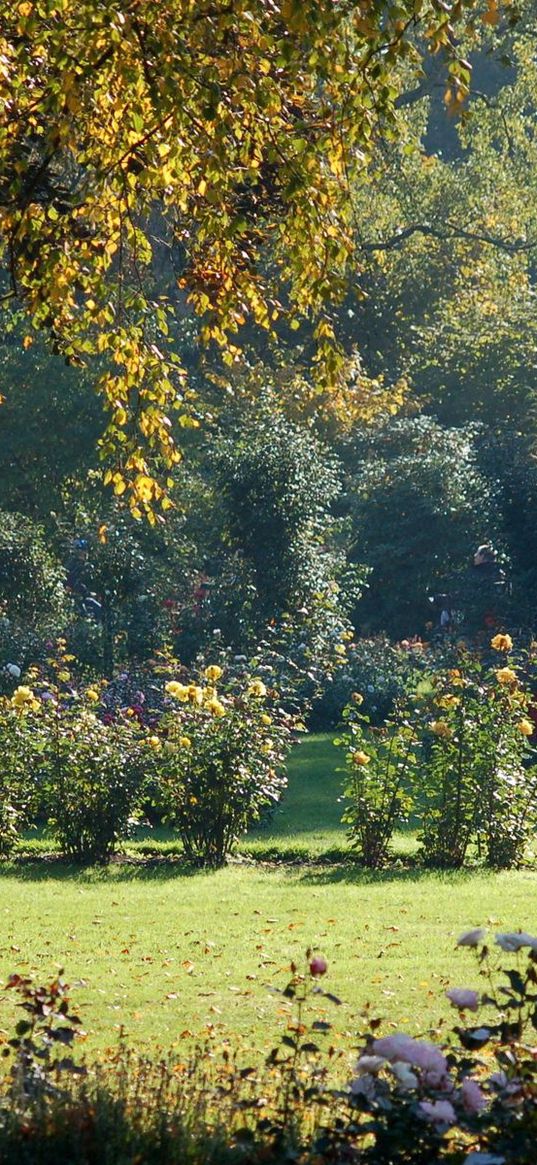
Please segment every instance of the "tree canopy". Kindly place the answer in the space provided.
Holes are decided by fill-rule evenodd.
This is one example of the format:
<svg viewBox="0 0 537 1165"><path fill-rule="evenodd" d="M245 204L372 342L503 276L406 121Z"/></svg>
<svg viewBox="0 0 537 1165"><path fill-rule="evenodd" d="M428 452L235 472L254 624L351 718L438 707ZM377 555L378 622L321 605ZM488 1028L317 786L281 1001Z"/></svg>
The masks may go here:
<svg viewBox="0 0 537 1165"><path fill-rule="evenodd" d="M170 505L162 475L157 481L152 466L171 467L180 459L173 416L183 428L199 423L178 337L178 323L192 310L201 317L203 339L217 346L228 365L238 360L242 328L251 323L270 335L283 312L294 328L303 315L315 321L315 364L319 389L331 389L343 372L343 356L336 343L329 304L344 293L349 265L356 260L355 207L349 192L363 180L383 144L396 135L395 106L417 81L424 55L444 56L447 106L459 111L469 90L470 68L456 46L458 24L468 33L474 22L498 23L497 0L398 0L380 4L364 0L26 0L4 11L0 24L0 226L4 275L3 306L22 305L30 321L23 343L32 345L33 329L46 330L54 349L72 363L92 362L111 419L101 449L114 464L107 474L117 495L126 494L136 517Z"/></svg>

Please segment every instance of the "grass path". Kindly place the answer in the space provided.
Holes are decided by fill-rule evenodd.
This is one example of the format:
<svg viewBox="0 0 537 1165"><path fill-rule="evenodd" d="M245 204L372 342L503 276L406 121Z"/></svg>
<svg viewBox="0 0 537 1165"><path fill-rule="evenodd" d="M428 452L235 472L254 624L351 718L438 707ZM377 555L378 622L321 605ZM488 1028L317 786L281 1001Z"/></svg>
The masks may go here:
<svg viewBox="0 0 537 1165"><path fill-rule="evenodd" d="M0 980L15 970L47 979L61 964L70 983L80 983L75 993L88 1034L88 1053L112 1045L124 1025L128 1041L140 1048L166 1048L206 1033L216 1040L239 1037L246 1048L268 1049L287 1020L287 1006L268 990L271 985L283 985L290 958L299 961L308 944L321 950L330 962L328 986L346 1002L333 1014L337 1033L353 1036L361 1028L360 1010L369 998L386 1022L415 1033L450 1015L442 994L446 985L478 986L476 973L468 953L454 950L454 940L462 929L484 923L494 929L537 928L536 877L532 872L443 874L394 871L373 877L351 866L256 865L244 859L218 872L188 874L170 863L145 867L130 865L80 872L54 863L6 864L0 868ZM247 842L247 848L315 851L345 845L336 798L341 777L334 774L331 746L324 741L307 741L295 751L290 794L269 825ZM4 1039L12 1021L12 999L4 992L0 994L0 1025Z"/></svg>

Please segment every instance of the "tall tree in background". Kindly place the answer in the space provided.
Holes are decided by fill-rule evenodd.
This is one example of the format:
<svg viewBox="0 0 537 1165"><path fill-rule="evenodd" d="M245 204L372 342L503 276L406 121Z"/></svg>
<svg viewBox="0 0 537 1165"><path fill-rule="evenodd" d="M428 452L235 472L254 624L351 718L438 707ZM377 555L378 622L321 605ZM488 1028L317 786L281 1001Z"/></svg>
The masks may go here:
<svg viewBox="0 0 537 1165"><path fill-rule="evenodd" d="M75 363L100 355L99 386L111 418L101 451L115 461L109 476L117 495L127 494L136 517L171 503L150 469L155 457L171 468L180 457L170 414L185 426L196 422L174 322L187 303L202 317L204 338L218 345L230 366L240 355L234 338L248 321L270 333L284 310L294 325L302 315L314 319L318 386L330 391L343 373L344 361L336 343L329 305L342 294L350 265L356 260L351 190L378 158L381 144L396 136L395 103L416 83L423 54L442 52L446 59L448 105L459 110L467 95L471 71L456 49L456 25L498 20L495 0L403 0L381 4L365 0L106 0L23 0L5 10L0 21L0 225L4 271L3 303L21 302L34 328L45 328L55 349ZM165 253L171 260L168 279L155 271L155 259Z"/></svg>

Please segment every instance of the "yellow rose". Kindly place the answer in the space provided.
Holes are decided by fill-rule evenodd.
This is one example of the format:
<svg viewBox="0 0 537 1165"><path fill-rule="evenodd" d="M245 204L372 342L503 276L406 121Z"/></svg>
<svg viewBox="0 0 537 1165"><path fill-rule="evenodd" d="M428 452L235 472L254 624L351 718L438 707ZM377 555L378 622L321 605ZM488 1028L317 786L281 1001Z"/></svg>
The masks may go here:
<svg viewBox="0 0 537 1165"><path fill-rule="evenodd" d="M30 707L37 709L39 705L31 688L27 686L21 685L15 691L11 700L12 705L18 709L26 709Z"/></svg>
<svg viewBox="0 0 537 1165"><path fill-rule="evenodd" d="M86 698L92 702L98 702L100 698L98 693L93 689L88 689L85 694L86 694Z"/></svg>
<svg viewBox="0 0 537 1165"><path fill-rule="evenodd" d="M184 748L190 748L192 744L191 739L187 736L181 736L179 739L179 745Z"/></svg>
<svg viewBox="0 0 537 1165"><path fill-rule="evenodd" d="M453 732L449 725L444 721L440 720L436 720L431 723L430 727L433 734L441 738L449 739L453 734Z"/></svg>
<svg viewBox="0 0 537 1165"><path fill-rule="evenodd" d="M203 705L203 691L201 687L197 685L193 684L189 685L187 690L188 694L188 699L191 703L199 705Z"/></svg>
<svg viewBox="0 0 537 1165"><path fill-rule="evenodd" d="M505 652L512 650L513 642L511 636L507 634L497 634L492 639L490 645L494 650Z"/></svg>
<svg viewBox="0 0 537 1165"><path fill-rule="evenodd" d="M161 742L158 736L153 735L147 738L146 742L148 746L155 750L161 749Z"/></svg>
<svg viewBox="0 0 537 1165"><path fill-rule="evenodd" d="M247 694L258 698L263 698L266 694L266 687L262 680L255 678L250 684L247 690Z"/></svg>
<svg viewBox="0 0 537 1165"><path fill-rule="evenodd" d="M205 668L204 675L209 682L214 683L218 681L221 677L223 673L223 669L217 665L210 665Z"/></svg>
<svg viewBox="0 0 537 1165"><path fill-rule="evenodd" d="M352 759L354 763L360 766L364 766L370 763L371 757L363 751L359 750L352 753Z"/></svg>
<svg viewBox="0 0 537 1165"><path fill-rule="evenodd" d="M217 699L213 698L207 702L206 707L209 712L213 715L219 718L223 717L226 713L226 710L223 704Z"/></svg>
<svg viewBox="0 0 537 1165"><path fill-rule="evenodd" d="M528 737L533 735L534 727L533 723L529 719L524 718L518 723L517 728L521 734Z"/></svg>
<svg viewBox="0 0 537 1165"><path fill-rule="evenodd" d="M270 715L266 714L262 714L260 718L261 723L264 725L268 726L272 723L272 719Z"/></svg>
<svg viewBox="0 0 537 1165"><path fill-rule="evenodd" d="M165 691L173 698L185 703L189 697L189 691L188 687L176 681L170 681L165 686Z"/></svg>
<svg viewBox="0 0 537 1165"><path fill-rule="evenodd" d="M511 684L515 684L518 682L516 673L509 666L496 670L496 677L499 683L506 685Z"/></svg>

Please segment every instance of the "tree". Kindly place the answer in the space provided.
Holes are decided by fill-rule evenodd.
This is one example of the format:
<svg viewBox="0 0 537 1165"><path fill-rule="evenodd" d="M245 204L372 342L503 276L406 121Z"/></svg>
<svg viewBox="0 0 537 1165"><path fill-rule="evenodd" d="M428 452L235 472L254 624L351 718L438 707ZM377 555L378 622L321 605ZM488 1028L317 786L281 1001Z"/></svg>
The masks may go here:
<svg viewBox="0 0 537 1165"><path fill-rule="evenodd" d="M32 659L44 635L57 633L59 626L63 626L69 614L69 605L64 587L65 573L61 563L49 546L43 528L22 514L0 512L0 668L0 691L4 685L12 687L14 681L8 677L2 666L11 663L21 668Z"/></svg>
<svg viewBox="0 0 537 1165"><path fill-rule="evenodd" d="M348 502L358 558L371 568L368 588L356 613L357 624L374 632L385 631L398 637L423 631L426 621L435 618L427 597L447 590L450 580L467 570L476 546L491 536L496 543L502 535L502 519L494 504L494 483L479 469L475 440L477 434L470 428L445 430L430 417L400 418L372 432L356 437L346 453Z"/></svg>
<svg viewBox="0 0 537 1165"><path fill-rule="evenodd" d="M53 347L74 364L102 357L98 386L111 417L101 452L115 461L107 476L117 495L128 494L135 517L171 505L149 464L156 459L170 468L180 457L170 413L185 427L196 421L176 336L176 315L192 309L202 317L204 338L218 345L230 366L238 358L240 347L233 339L248 320L270 334L281 310L315 319L316 363L320 384L333 385L344 369L327 305L342 292L355 249L349 190L379 155L380 144L395 134L394 104L415 81L424 52L445 52L449 74L448 104L459 110L469 90L469 67L457 54L455 28L458 21L498 21L496 0L481 9L476 0L400 0L382 4L367 0L98 0L24 0L2 13L0 87L0 224L5 270L4 302L22 302L32 328L45 329ZM154 258L165 251L171 260L168 282L155 278Z"/></svg>
<svg viewBox="0 0 537 1165"><path fill-rule="evenodd" d="M520 426L520 418L528 414L536 388L537 334L535 311L535 256L537 249L537 158L534 129L537 83L534 48L536 31L534 5L523 3L518 24L494 40L488 34L465 43L472 62L472 101L466 116L453 123L439 117L435 90L423 83L397 111L397 135L382 151L382 164L371 170L367 181L357 185L354 192L359 253L368 266L362 284L366 297L347 299L339 314L340 332L349 350L358 342L366 369L374 377L382 373L390 382L404 375L425 408L450 427L478 419L491 427Z"/></svg>
<svg viewBox="0 0 537 1165"><path fill-rule="evenodd" d="M53 534L57 516L73 508L73 494L82 487L95 460L95 445L105 426L105 418L102 403L92 390L88 370L67 367L59 357L51 355L41 337L26 351L21 346L21 333L17 331L0 341L0 395L4 398L0 411L0 495L5 509L24 513L44 524Z"/></svg>

